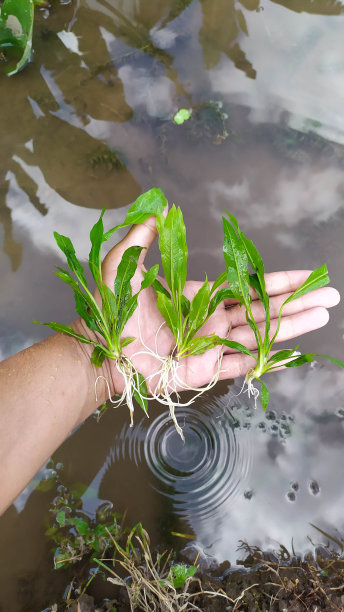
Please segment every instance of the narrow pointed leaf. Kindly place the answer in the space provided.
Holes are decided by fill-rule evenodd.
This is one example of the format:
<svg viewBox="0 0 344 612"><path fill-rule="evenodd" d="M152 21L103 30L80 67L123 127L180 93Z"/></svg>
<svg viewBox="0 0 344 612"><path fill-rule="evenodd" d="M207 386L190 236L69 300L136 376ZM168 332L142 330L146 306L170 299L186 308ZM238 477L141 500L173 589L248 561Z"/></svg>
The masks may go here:
<svg viewBox="0 0 344 612"><path fill-rule="evenodd" d="M283 360L288 359L293 356L295 352L298 348L298 346L297 346L293 349L288 349L280 350L270 357L267 363L270 364L274 364L278 362Z"/></svg>
<svg viewBox="0 0 344 612"><path fill-rule="evenodd" d="M122 339L121 340L121 347L122 349L129 345L130 344L135 340L135 337L126 337Z"/></svg>
<svg viewBox="0 0 344 612"><path fill-rule="evenodd" d="M120 337L123 330L127 321L131 318L137 307L138 299L138 293L137 293L129 299L125 304L122 309L117 319L116 330L119 337Z"/></svg>
<svg viewBox="0 0 344 612"><path fill-rule="evenodd" d="M174 308L172 303L168 297L164 294L159 292L157 296L157 304L158 308L164 319L167 325L173 333L177 342L178 322L178 316Z"/></svg>
<svg viewBox="0 0 344 612"><path fill-rule="evenodd" d="M137 389L133 388L133 394L136 400L147 416L148 416L148 403L147 396L148 394L147 387L145 379L141 373L137 372L137 376L136 377L138 380L138 382L140 394Z"/></svg>
<svg viewBox="0 0 344 612"><path fill-rule="evenodd" d="M190 340L187 345L187 349L183 355L183 357L189 356L193 355L194 356L202 354L215 347L222 343L218 337L214 335L204 336L195 337Z"/></svg>
<svg viewBox="0 0 344 612"><path fill-rule="evenodd" d="M98 286L101 281L101 245L102 247L104 229L103 224L103 220L102 218L105 212L105 208L103 208L99 219L93 227L90 232L91 248L89 255L89 266L94 279Z"/></svg>
<svg viewBox="0 0 344 612"><path fill-rule="evenodd" d="M213 283L211 287L211 296L223 283L227 282L227 273L226 271L222 273L218 276L218 277Z"/></svg>
<svg viewBox="0 0 344 612"><path fill-rule="evenodd" d="M157 264L151 268L144 274L144 278L142 282L141 283L141 290L147 288L153 284L154 284L157 275L159 271L159 264Z"/></svg>
<svg viewBox="0 0 344 612"><path fill-rule="evenodd" d="M220 303L227 299L235 299L235 297L231 289L227 288L223 288L218 290L210 301L208 311L208 317L209 317L213 314Z"/></svg>
<svg viewBox="0 0 344 612"><path fill-rule="evenodd" d="M330 356L329 356L322 354L303 354L298 357L294 360L286 364L285 363L286 367L297 367L304 364L304 363L311 362L315 361L315 357L325 358L326 359L334 363L339 366L339 367L344 368L344 362Z"/></svg>
<svg viewBox="0 0 344 612"><path fill-rule="evenodd" d="M158 279L154 279L156 280L153 283L153 287L156 293L162 293L171 300L171 296L169 291L162 285Z"/></svg>
<svg viewBox="0 0 344 612"><path fill-rule="evenodd" d="M302 285L287 298L283 305L283 306L295 299L296 299L308 293L309 292L327 285L330 281L326 264L313 271Z"/></svg>
<svg viewBox="0 0 344 612"><path fill-rule="evenodd" d="M74 295L76 311L79 315L85 322L88 327L93 330L98 332L101 331L98 326L95 318L90 315L88 308L88 303L83 296L84 295L77 292L75 292Z"/></svg>
<svg viewBox="0 0 344 612"><path fill-rule="evenodd" d="M84 343L97 345L98 343L95 341L90 340L82 335L77 333L69 326L55 322L43 323L36 321L32 321L35 323L41 325L47 326L54 330L54 331L62 333L73 337Z"/></svg>
<svg viewBox="0 0 344 612"><path fill-rule="evenodd" d="M137 269L137 263L140 255L144 247L132 246L127 249L123 254L122 258L117 270L116 278L114 284L114 292L117 300L118 308L118 316L120 316L121 311L132 295L131 281Z"/></svg>
<svg viewBox="0 0 344 612"><path fill-rule="evenodd" d="M265 384L259 379L259 381L261 385L261 392L260 397L262 406L265 412L266 408L267 409L269 402L269 397L270 395L268 390Z"/></svg>
<svg viewBox="0 0 344 612"><path fill-rule="evenodd" d="M220 344L222 344L238 352L246 354L252 357L256 360L257 360L257 358L248 348L241 344L235 341L228 340L223 338L220 339Z"/></svg>
<svg viewBox="0 0 344 612"><path fill-rule="evenodd" d="M188 253L186 241L186 231L181 210L173 205L168 214L164 222L163 227L158 227L159 231L159 247L161 255L162 264L166 280L174 299L177 294L182 295L186 280L187 270L187 255Z"/></svg>
<svg viewBox="0 0 344 612"><path fill-rule="evenodd" d="M57 244L64 254L65 254L69 268L71 269L80 281L85 288L87 285L85 277L83 268L76 256L74 247L70 239L54 231L54 236Z"/></svg>
<svg viewBox="0 0 344 612"><path fill-rule="evenodd" d="M198 330L203 324L207 316L209 303L210 293L210 287L207 277L206 280L198 291L193 298L191 302L189 314L188 327L187 338L191 338Z"/></svg>
<svg viewBox="0 0 344 612"><path fill-rule="evenodd" d="M103 239L105 241L109 239L117 229L126 227L130 225L143 223L147 219L152 216L157 216L163 212L167 204L167 200L161 189L154 188L141 195L137 199L129 209L124 222L116 226L104 234Z"/></svg>
<svg viewBox="0 0 344 612"><path fill-rule="evenodd" d="M181 297L181 303L182 313L184 318L188 317L190 310L190 302L183 294Z"/></svg>
<svg viewBox="0 0 344 612"><path fill-rule="evenodd" d="M246 250L240 239L237 235L235 230L225 217L223 217L224 238L223 251L227 269L227 279L231 290L232 290L235 297L241 303L248 304L252 301L249 292L249 281L248 260Z"/></svg>

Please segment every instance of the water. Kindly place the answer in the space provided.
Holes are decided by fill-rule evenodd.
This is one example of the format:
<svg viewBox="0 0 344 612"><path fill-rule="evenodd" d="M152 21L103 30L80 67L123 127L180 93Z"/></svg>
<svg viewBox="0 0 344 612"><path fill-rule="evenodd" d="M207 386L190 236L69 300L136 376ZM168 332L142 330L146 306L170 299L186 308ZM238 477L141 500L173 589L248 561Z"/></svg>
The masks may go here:
<svg viewBox="0 0 344 612"><path fill-rule="evenodd" d="M333 284L343 293L342 263L344 126L343 121L343 8L340 2L245 1L142 2L91 1L58 5L36 13L34 62L14 79L1 78L0 152L1 332L0 356L5 357L44 337L49 331L33 325L31 319L70 322L74 318L72 293L51 272L62 261L52 236L53 229L72 238L81 257L86 258L89 250L88 232L103 206L107 206L106 222L110 228L124 218L125 208L141 191L159 185L171 200L182 206L188 233L190 278L214 277L222 271L221 214L228 208L260 249L268 270L316 267L327 261ZM183 447L165 413L152 403L149 421L136 412L135 428L130 430L125 409L109 411L98 424L91 418L57 451L55 461L63 461L65 484L81 482L87 485L83 506L91 513L99 502L110 499L120 511L128 510L128 523L142 520L155 541L172 541L171 530L195 534L194 546L212 558L236 560L240 555L236 550L239 539L270 548L282 544L303 553L326 539L312 524L340 539L343 532L343 374L333 366L321 364L268 377L272 412L266 415L248 403L246 395L236 396L242 383L218 385L213 392L179 415L188 442ZM33 491L43 472L0 520L0 556L2 567L1 605L21 610L30 600L32 609L41 609L50 602L64 582L59 573L51 573L52 555L44 533L52 493ZM299 340L303 349L343 357L343 317L340 305L332 312L329 326ZM182 126L173 125L171 117L182 105L193 109L192 118ZM113 152L126 165L123 170L111 162Z"/></svg>

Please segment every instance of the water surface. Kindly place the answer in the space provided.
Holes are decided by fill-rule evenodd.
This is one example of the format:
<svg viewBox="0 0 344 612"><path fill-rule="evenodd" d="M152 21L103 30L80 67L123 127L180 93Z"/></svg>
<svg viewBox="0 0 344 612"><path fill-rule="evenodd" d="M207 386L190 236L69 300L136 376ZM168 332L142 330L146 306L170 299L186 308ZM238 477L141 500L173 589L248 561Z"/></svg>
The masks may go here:
<svg viewBox="0 0 344 612"><path fill-rule="evenodd" d="M182 205L188 232L190 278L213 277L223 270L221 250L221 214L229 208L261 251L268 270L314 268L327 261L333 284L343 293L343 197L344 9L341 2L228 0L142 2L82 0L36 12L33 62L15 78L0 77L1 95L0 203L1 357L5 357L43 338L49 330L33 326L32 319L70 322L74 318L72 294L53 276L53 267L62 263L51 233L56 230L71 237L80 256L86 259L89 249L88 232L103 206L107 206L106 221L109 227L122 220L127 206L143 191L153 186L162 187L170 201ZM222 384L180 416L188 443L182 447L166 415L152 403L150 421L137 412L133 431L129 427L126 409L108 412L99 425L91 418L57 451L55 459L63 461L66 484L81 482L88 486L84 499L85 510L92 513L100 500L111 500L119 511L128 510L128 522L142 521L155 541L173 541L171 530L195 534L193 546L212 558L236 560L238 539L266 547L293 546L301 555L325 538L311 524L338 538L343 531L343 480L344 390L342 373L330 365L319 364L268 378L272 397L270 414L255 410L244 394L236 398L242 383ZM0 551L4 582L0 598L2 607L42 609L63 585L61 574L51 572L52 556L44 532L51 495L33 490L43 472L0 520ZM341 307L336 308L328 326L300 340L305 351L319 351L342 358L344 320ZM191 120L182 126L173 125L172 116L183 105L193 110Z"/></svg>

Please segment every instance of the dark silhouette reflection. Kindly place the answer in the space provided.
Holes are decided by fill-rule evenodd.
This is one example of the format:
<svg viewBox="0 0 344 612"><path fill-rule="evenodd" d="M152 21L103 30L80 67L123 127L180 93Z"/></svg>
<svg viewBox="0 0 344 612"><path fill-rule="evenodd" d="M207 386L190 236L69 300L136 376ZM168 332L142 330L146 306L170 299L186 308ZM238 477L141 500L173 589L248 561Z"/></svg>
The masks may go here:
<svg viewBox="0 0 344 612"><path fill-rule="evenodd" d="M205 67L208 70L216 66L223 52L234 64L238 69L243 71L248 77L253 79L257 76L252 64L246 57L239 44L238 39L241 33L247 36L248 32L245 16L243 12L235 0L200 0L203 17L203 22L199 34L199 41L202 47ZM259 0L244 0L240 3L248 10L257 10L259 7Z"/></svg>
<svg viewBox="0 0 344 612"><path fill-rule="evenodd" d="M38 166L49 186L65 199L77 205L90 208L117 208L134 201L141 191L140 186L129 171L121 163L116 164L117 157L115 152L105 144L92 137L86 132L73 126L58 118L50 115L38 119L35 124L35 131L33 152L26 149L21 152L20 159L30 166ZM25 186L22 180L21 187ZM38 210L43 211L36 206Z"/></svg>
<svg viewBox="0 0 344 612"><path fill-rule="evenodd" d="M302 12L306 12L310 14L327 15L339 15L344 13L344 7L341 1L337 0L272 0L270 1L281 5L290 10L301 13Z"/></svg>

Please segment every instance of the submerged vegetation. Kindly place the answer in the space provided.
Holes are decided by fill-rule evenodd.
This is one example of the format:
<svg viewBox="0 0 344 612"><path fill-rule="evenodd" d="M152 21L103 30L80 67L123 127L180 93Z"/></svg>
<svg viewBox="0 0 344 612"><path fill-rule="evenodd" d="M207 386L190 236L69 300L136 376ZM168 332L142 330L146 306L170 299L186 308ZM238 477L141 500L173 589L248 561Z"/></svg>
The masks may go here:
<svg viewBox="0 0 344 612"><path fill-rule="evenodd" d="M242 558L237 560L237 567L232 567L228 561L201 570L197 555L193 562L185 561L186 553L156 549L151 545L149 535L140 522L131 529L124 526L125 518L113 512L111 504L102 504L91 518L84 512L81 499L82 487L75 486L75 494L58 479L57 495L51 505L49 527L45 534L53 541L54 569L65 575L66 587L54 604L44 609L56 612L67 610L100 610L149 612L198 611L206 612L270 610L274 612L289 610L300 612L304 610L331 611L338 612L342 609L344 568L343 545L338 539L320 530L328 539L328 544L302 558L282 545L275 550L266 552L245 542L239 542L238 552ZM339 544L340 552L336 550Z"/></svg>

